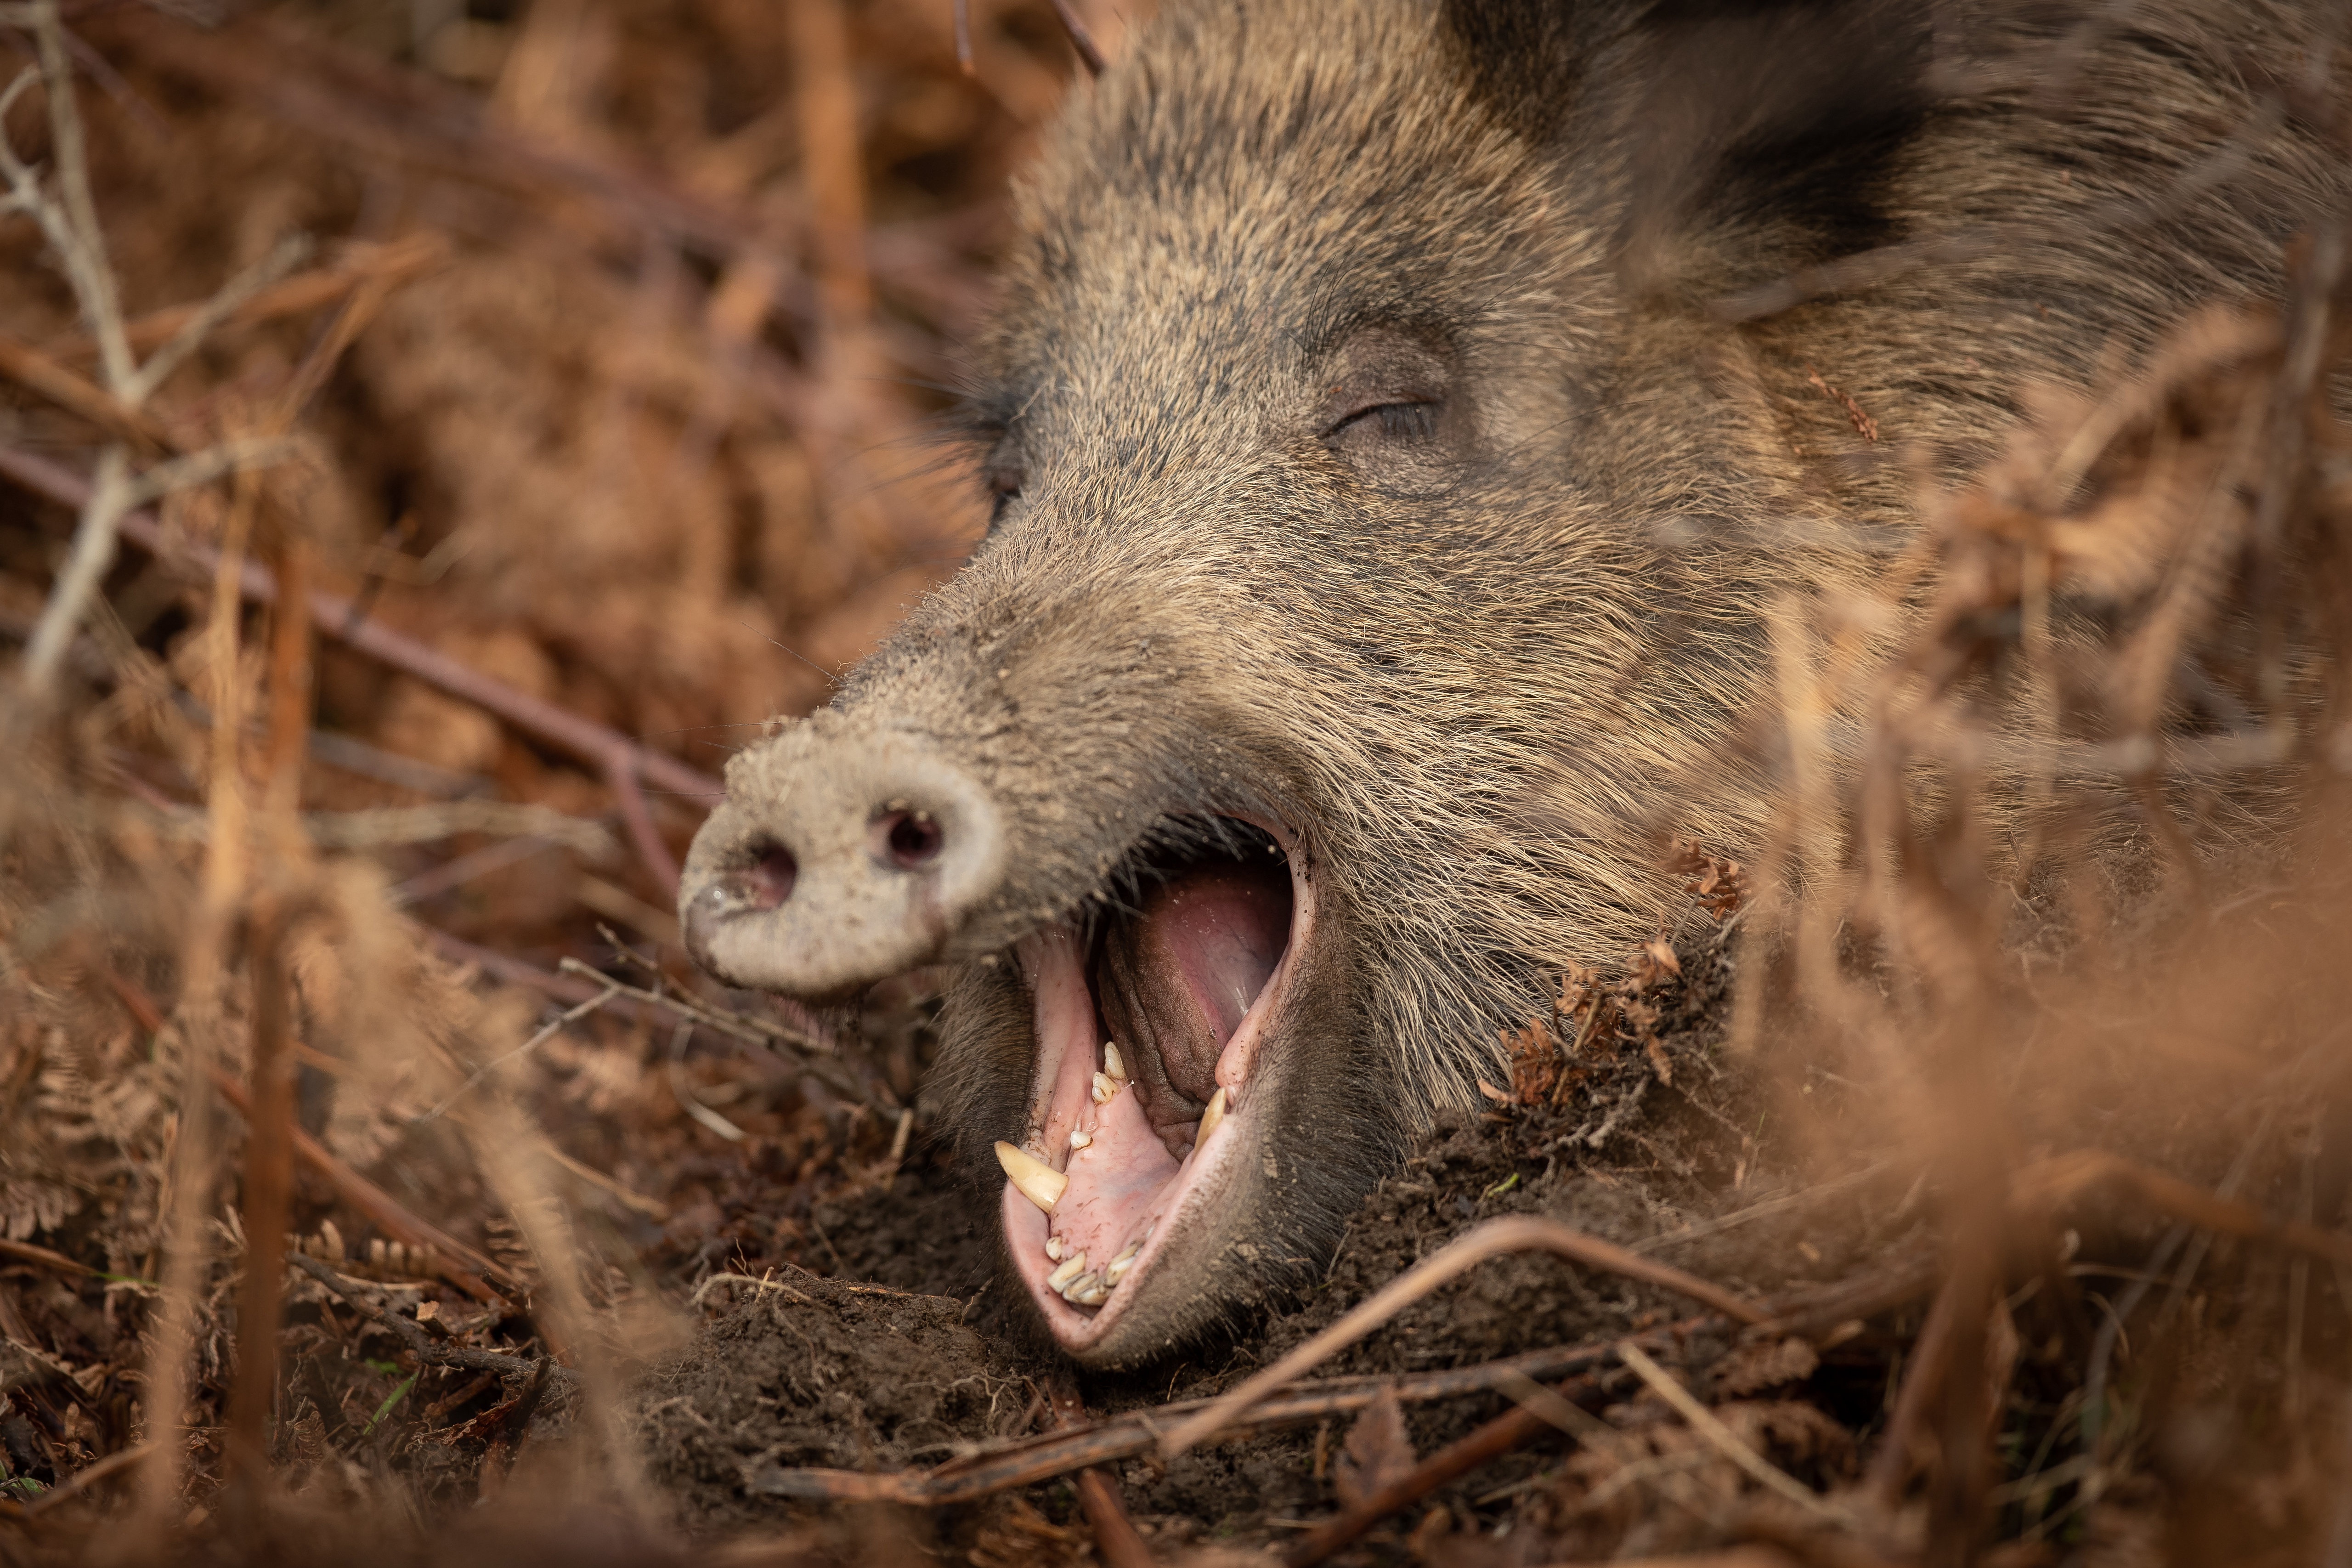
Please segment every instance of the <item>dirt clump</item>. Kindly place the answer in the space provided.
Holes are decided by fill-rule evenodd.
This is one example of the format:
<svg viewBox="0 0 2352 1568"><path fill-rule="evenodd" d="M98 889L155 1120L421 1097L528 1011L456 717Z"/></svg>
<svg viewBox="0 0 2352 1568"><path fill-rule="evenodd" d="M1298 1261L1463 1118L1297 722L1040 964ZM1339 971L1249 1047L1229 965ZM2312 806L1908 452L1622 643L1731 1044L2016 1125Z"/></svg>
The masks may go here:
<svg viewBox="0 0 2352 1568"><path fill-rule="evenodd" d="M803 1467L866 1471L936 1464L1025 1426L1034 1393L1018 1368L964 1321L963 1304L950 1297L928 1296L790 1270L761 1279L722 1278L716 1288L734 1290L739 1305L709 1327L689 1356L646 1381L636 1413L658 1482L674 1490L685 1513L700 1528L723 1528L777 1512L781 1471Z"/></svg>

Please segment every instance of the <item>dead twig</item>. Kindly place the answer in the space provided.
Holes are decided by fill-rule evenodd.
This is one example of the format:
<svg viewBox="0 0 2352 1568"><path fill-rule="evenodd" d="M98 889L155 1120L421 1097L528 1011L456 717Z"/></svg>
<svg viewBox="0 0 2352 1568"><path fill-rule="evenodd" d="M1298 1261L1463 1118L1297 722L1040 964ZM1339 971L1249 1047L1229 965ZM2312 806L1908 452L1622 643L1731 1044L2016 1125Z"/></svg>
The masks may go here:
<svg viewBox="0 0 2352 1568"><path fill-rule="evenodd" d="M1444 1485L1552 1430L1557 1423L1522 1403L1421 1461L1406 1473L1348 1510L1320 1525L1294 1544L1283 1558L1285 1568L1311 1568L1364 1534L1381 1521L1410 1507ZM1572 1379L1545 1392L1570 1402L1597 1386L1590 1376Z"/></svg>
<svg viewBox="0 0 2352 1568"><path fill-rule="evenodd" d="M394 285L412 280L446 261L450 248L439 235L425 232L384 243L350 241L331 264L256 288L242 278L209 300L156 310L128 322L125 334L133 352L154 350L193 334L199 339L220 327L257 325L338 303L356 288L373 279ZM71 360L92 353L95 346L85 333L47 342L40 351L54 360Z"/></svg>
<svg viewBox="0 0 2352 1568"><path fill-rule="evenodd" d="M88 1276L98 1275L100 1271L64 1255L34 1244L0 1237L0 1257L15 1258L22 1261L65 1272Z"/></svg>
<svg viewBox="0 0 2352 1568"><path fill-rule="evenodd" d="M1768 1314L1759 1308L1689 1273L1651 1260L1557 1222L1522 1215L1497 1219L1479 1226L1390 1282L1328 1327L1171 1431L1160 1445L1163 1458L1172 1458L1204 1440L1265 1394L1372 1332L1412 1303L1485 1260L1509 1252L1546 1249L1586 1266L1675 1290L1746 1325L1761 1321Z"/></svg>
<svg viewBox="0 0 2352 1568"><path fill-rule="evenodd" d="M654 835L640 787L647 784L680 795L715 801L724 791L719 781L677 760L646 750L619 732L517 689L372 619L354 621L349 598L315 587L309 592L310 619L319 632L477 707L593 766L614 785L625 821L637 810L630 836L650 869L674 887L676 868ZM68 506L87 507L93 493L92 482L57 464L20 450L0 447L0 470L27 489ZM120 534L152 553L205 574L219 570L220 552L205 545L168 539L159 520L145 510L131 510L120 521ZM247 603L268 605L278 598L272 574L257 563L246 562L237 573L237 589Z"/></svg>
<svg viewBox="0 0 2352 1568"><path fill-rule="evenodd" d="M1908 1357L1908 1374L1904 1378L1883 1439L1870 1467L1865 1484L1887 1507L1894 1505L1912 1471L1918 1436L1950 1358L1950 1345L1965 1283L1956 1270L1946 1278Z"/></svg>
<svg viewBox="0 0 2352 1568"><path fill-rule="evenodd" d="M1077 1472L1076 1482L1081 1504L1094 1531L1100 1559L1110 1568L1152 1568L1154 1560L1127 1510L1115 1479L1106 1468L1092 1465ZM1088 1419L1074 1383L1066 1376L1051 1384L1048 1398L1058 1426L1065 1428L1087 1425Z"/></svg>
<svg viewBox="0 0 2352 1568"><path fill-rule="evenodd" d="M760 1488L766 1495L809 1500L888 1500L926 1507L967 1503L1005 1489L1034 1484L1091 1465L1108 1464L1146 1453L1155 1446L1169 1419L1209 1408L1215 1401L1197 1398L1126 1415L1090 1428L1026 1437L948 1461L929 1471L875 1474L815 1468L782 1470L763 1478ZM1239 1421L1221 1429L1220 1436L1234 1437L1288 1428L1361 1410L1386 1390L1405 1405L1489 1392L1515 1379L1558 1377L1602 1364L1615 1356L1615 1345L1591 1343L1547 1349L1478 1365L1398 1378L1372 1377L1338 1379L1289 1390L1265 1399ZM1673 1336L1723 1330L1725 1320L1711 1315L1683 1321L1639 1337L1662 1343Z"/></svg>
<svg viewBox="0 0 2352 1568"><path fill-rule="evenodd" d="M562 973L591 978L625 996L684 1020L709 1027L744 1043L782 1045L796 1053L795 1067L841 1094L863 1104L874 1098L838 1058L827 1053L823 1043L803 1032L764 1019L709 1006L684 996L632 986L610 978L580 961L567 956L559 963Z"/></svg>
<svg viewBox="0 0 2352 1568"><path fill-rule="evenodd" d="M369 1286L343 1276L317 1258L293 1252L287 1260L315 1279L357 1312L397 1336L410 1353L425 1364L529 1379L545 1378L567 1389L577 1382L576 1374L547 1356L527 1357L450 1344L436 1340L415 1321L403 1318L371 1299Z"/></svg>
<svg viewBox="0 0 2352 1568"><path fill-rule="evenodd" d="M387 1235L413 1249L422 1248L434 1261L439 1276L485 1304L503 1305L520 1292L520 1285L487 1258L415 1215L388 1194L348 1166L298 1126L291 1131L295 1155L328 1180L341 1199L373 1221ZM211 1076L221 1095L241 1113L249 1113L246 1089L215 1068Z"/></svg>
<svg viewBox="0 0 2352 1568"><path fill-rule="evenodd" d="M285 954L292 911L282 896L270 896L251 922L254 974L246 1165L240 1197L247 1247L237 1292L237 1369L228 1402L227 1452L232 1469L247 1485L258 1485L268 1468L267 1433L278 1383L278 1350L285 1235L291 1219L295 1089L291 1047L291 979Z"/></svg>
<svg viewBox="0 0 2352 1568"><path fill-rule="evenodd" d="M415 1119L418 1124L436 1120L500 1066L530 1053L572 1024L603 1007L617 994L620 987L608 982L604 991L582 1002L543 1025L520 1045L482 1065L447 1096Z"/></svg>
<svg viewBox="0 0 2352 1568"><path fill-rule="evenodd" d="M151 1454L155 1445L151 1441L130 1446L99 1458L22 1506L22 1517L34 1518L107 1479L135 1468Z"/></svg>
<svg viewBox="0 0 2352 1568"><path fill-rule="evenodd" d="M1766 1489L1818 1518L1841 1524L1851 1521L1851 1514L1779 1469L1744 1442L1637 1345L1627 1340L1618 1346L1619 1359L1691 1426L1692 1429Z"/></svg>
<svg viewBox="0 0 2352 1568"><path fill-rule="evenodd" d="M78 518L73 542L26 646L22 670L23 688L36 701L46 700L90 601L115 559L122 520L134 508L177 485L205 482L252 459L241 452L198 452L136 477L130 467L131 444L181 449L141 408L150 394L194 348L218 314L202 311L142 366L130 346L115 278L90 186L85 134L77 101L70 48L57 0L32 0L11 9L8 20L32 34L35 61L0 94L0 118L14 100L37 81L45 97L54 171L50 178L23 161L0 128L0 215L18 212L35 220L67 280L99 355L100 386L93 387L28 346L10 345L0 364L47 395L58 396L117 437L100 454ZM223 310L282 274L307 252L304 242L289 242L223 290Z"/></svg>
<svg viewBox="0 0 2352 1568"><path fill-rule="evenodd" d="M2084 1150L2045 1159L2020 1173L2011 1183L2011 1205L2023 1215L2046 1221L2103 1184L2126 1189L2150 1207L2189 1225L2228 1237L2273 1243L2352 1268L2352 1236L2294 1220L2274 1218L2252 1206L2208 1192L2193 1184L2104 1151Z"/></svg>

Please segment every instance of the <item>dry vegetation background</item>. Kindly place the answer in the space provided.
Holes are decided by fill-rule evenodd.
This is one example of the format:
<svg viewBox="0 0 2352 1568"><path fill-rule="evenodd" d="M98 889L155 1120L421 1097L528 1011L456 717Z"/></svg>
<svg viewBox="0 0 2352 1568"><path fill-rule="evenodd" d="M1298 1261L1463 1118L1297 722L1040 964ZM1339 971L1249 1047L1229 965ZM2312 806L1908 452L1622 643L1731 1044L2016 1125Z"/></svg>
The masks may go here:
<svg viewBox="0 0 2352 1568"><path fill-rule="evenodd" d="M1052 5L971 0L966 71L948 0L424 1L219 8L43 2L0 6L9 72L0 332L0 631L11 643L0 787L0 1561L658 1559L686 1525L636 1436L703 1419L631 1391L713 1316L751 1359L761 1333L866 1336L877 1389L899 1344L971 1337L957 1305L848 1285L921 1249L879 1221L835 1237L824 1217L929 1202L919 984L828 1018L709 990L684 961L669 910L677 863L728 750L772 713L803 711L978 535L978 489L928 439L983 294L1006 175L1079 65ZM2347 354L2342 230L2305 236L2277 307L2215 310L2101 398L2044 396L2012 453L1934 512L1881 601L1782 617L1778 704L1752 731L1788 790L1781 834L1745 869L1691 847L1688 929L1612 973L1570 975L1483 1124L1444 1131L1364 1221L1421 1225L1391 1262L1348 1252L1330 1294L1269 1332L1276 1383L1349 1351L1357 1374L1277 1394L1313 1448L1239 1450L1290 1478L1128 1522L1110 1463L1139 1498L1184 1479L1154 1402L1230 1392L1251 1357L1145 1394L1005 1366L936 1471L882 1441L828 1468L772 1445L769 1523L699 1552L743 1560L1175 1561L1213 1526L1288 1559L1539 1563L1676 1550L1717 1563L2352 1562L2347 1239L2346 720L2336 679L2351 615L2352 447L2326 395ZM1646 1252L1738 1232L1697 1320L1629 1309L1592 1342L1438 1376L1381 1338L1401 1310L1443 1338L1480 1258L1561 1243L1558 1205L1630 1184ZM1856 653L1900 604L1925 615L1891 672ZM1474 1396L1455 1426L1409 1430L1397 1403ZM1954 808L1924 834L1896 802L1932 778ZM2014 831L2026 875L1988 877L1987 840ZM1536 1467L1498 1491L1455 1484L1517 1454ZM1079 19L1116 56L1124 13L1098 0Z"/></svg>
<svg viewBox="0 0 2352 1568"><path fill-rule="evenodd" d="M688 974L671 913L676 866L728 751L772 714L804 711L978 536L985 502L930 438L983 292L1006 177L1077 64L1046 5L972 5L962 69L952 9L931 2L392 4L267 6L72 5L0 16L8 78L67 51L79 126L31 79L7 108L14 214L4 224L0 633L37 642L89 478L111 461L201 480L139 497L75 635L18 662L9 729L0 986L0 1418L3 1556L26 1548L72 1477L109 1504L143 1497L142 1530L187 1520L233 1468L234 1321L280 1304L233 1296L248 1217L376 1279L450 1280L502 1349L557 1344L578 1367L677 1341L684 1290L714 1268L798 1258L811 1200L904 1153L917 1067L908 1019L877 1015L878 1047L836 1062L815 1021L765 1013L714 1029L629 1000L538 1037L541 1016L607 993L558 968L568 958L656 991ZM359 1384L297 1395L292 1428L358 1432L415 1368L367 1373ZM190 1380L195 1436L142 1447L144 1389ZM555 1247L570 1321L496 1332ZM247 1070L279 1132L247 1142Z"/></svg>

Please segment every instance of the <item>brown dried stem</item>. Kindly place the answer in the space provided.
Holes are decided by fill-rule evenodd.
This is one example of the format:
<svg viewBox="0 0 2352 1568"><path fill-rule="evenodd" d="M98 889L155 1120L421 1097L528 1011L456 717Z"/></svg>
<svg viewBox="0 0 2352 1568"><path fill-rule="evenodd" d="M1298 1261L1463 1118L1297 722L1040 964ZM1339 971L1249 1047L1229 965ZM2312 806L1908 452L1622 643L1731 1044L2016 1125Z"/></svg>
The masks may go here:
<svg viewBox="0 0 2352 1568"><path fill-rule="evenodd" d="M2221 1196L2144 1165L2104 1151L2083 1150L2044 1159L2019 1173L2011 1184L2011 1204L2021 1216L2048 1226L2057 1215L2104 1184L2121 1188L2156 1210L2191 1226L2241 1239L2271 1242L2352 1268L2352 1236L2296 1220L2275 1218L2248 1205Z"/></svg>
<svg viewBox="0 0 2352 1568"><path fill-rule="evenodd" d="M1546 1250L1591 1268L1673 1289L1746 1325L1762 1321L1764 1310L1689 1273L1643 1258L1555 1221L1518 1215L1478 1226L1392 1280L1326 1329L1171 1431L1159 1446L1163 1458L1173 1458L1213 1435L1265 1394L1375 1331L1415 1301L1490 1258L1516 1251Z"/></svg>
<svg viewBox="0 0 2352 1568"><path fill-rule="evenodd" d="M0 1257L13 1258L22 1261L71 1274L89 1276L97 1274L99 1270L70 1258L37 1245L0 1237Z"/></svg>
<svg viewBox="0 0 2352 1568"><path fill-rule="evenodd" d="M1352 1508L1320 1525L1296 1542L1283 1559L1286 1568L1310 1568L1365 1534L1386 1518L1408 1509L1440 1488L1552 1430L1555 1424L1525 1405L1518 1405L1429 1457ZM1595 1381L1589 1375L1559 1384L1550 1393L1572 1402L1596 1388Z"/></svg>
<svg viewBox="0 0 2352 1568"><path fill-rule="evenodd" d="M709 1006L684 996L633 986L612 979L577 960L568 957L560 961L561 973L592 980L621 994L681 1019L702 1025L746 1044L772 1043L786 1047L798 1056L793 1066L841 1094L859 1102L868 1102L875 1097L837 1058L826 1053L824 1044L802 1031L754 1016Z"/></svg>
<svg viewBox="0 0 2352 1568"><path fill-rule="evenodd" d="M415 1321L399 1316L371 1298L374 1293L362 1282L347 1278L320 1260L297 1252L286 1259L311 1276L355 1310L395 1335L415 1358L429 1365L495 1373L510 1379L543 1377L567 1388L576 1383L576 1374L546 1357L529 1358L438 1342Z"/></svg>
<svg viewBox="0 0 2352 1568"><path fill-rule="evenodd" d="M1620 1343L1618 1358L1707 1442L1769 1490L1817 1517L1841 1523L1850 1521L1846 1511L1811 1491L1770 1463L1744 1442L1639 1347L1629 1341Z"/></svg>
<svg viewBox="0 0 2352 1568"><path fill-rule="evenodd" d="M1112 1463L1151 1451L1170 1418L1204 1410L1215 1401L1195 1399L1128 1414L1091 1428L1033 1437L946 1462L929 1471L876 1474L815 1468L786 1470L762 1482L772 1495L809 1500L885 1500L926 1507L960 1504L1066 1474L1087 1466ZM1307 1385L1270 1396L1219 1434L1225 1438L1282 1429L1362 1409L1386 1390L1405 1405L1491 1391L1517 1380L1559 1376L1605 1363L1617 1354L1612 1343L1557 1347L1467 1367L1397 1378L1349 1378ZM1675 1336L1725 1329L1724 1320L1711 1316L1685 1320L1636 1337L1661 1345Z"/></svg>
<svg viewBox="0 0 2352 1568"><path fill-rule="evenodd" d="M1082 1508L1094 1530L1098 1554L1108 1568L1153 1568L1153 1558L1127 1510L1115 1479L1106 1468L1092 1465L1077 1472L1076 1483ZM1066 1377L1053 1384L1048 1399L1058 1427L1067 1429L1089 1424L1074 1383Z"/></svg>
<svg viewBox="0 0 2352 1568"><path fill-rule="evenodd" d="M623 734L517 689L373 620L355 620L350 598L314 587L309 591L310 618L320 633L500 718L518 729L590 763L613 784L626 813L631 800L644 809L642 785L648 784L678 795L715 800L723 791L719 781L678 761L642 748ZM0 447L0 471L28 489L68 506L87 505L91 483L59 465L17 449ZM161 558L196 571L218 573L223 556L213 547L168 538L159 520L146 510L133 510L121 520L121 535ZM236 588L247 603L268 605L277 601L277 582L257 563L239 562L233 574ZM636 844L654 873L675 879L675 867L655 864L643 839ZM638 819L649 834L649 816Z"/></svg>
<svg viewBox="0 0 2352 1568"><path fill-rule="evenodd" d="M267 899L250 921L254 994L247 1139L241 1209L247 1247L237 1297L237 1370L227 1413L227 1449L231 1466L250 1484L258 1484L267 1472L267 1436L278 1381L278 1342L286 1232L291 1221L295 1086L291 1045L291 980L284 956L291 910L282 895Z"/></svg>
<svg viewBox="0 0 2352 1568"><path fill-rule="evenodd" d="M1105 58L1070 0L1050 0L1053 9L1065 29L1076 52L1090 76L1098 77L1105 68Z"/></svg>
<svg viewBox="0 0 2352 1568"><path fill-rule="evenodd" d="M413 1213L388 1194L348 1166L298 1126L291 1131L293 1154L330 1182L341 1198L369 1218L390 1237L431 1258L441 1278L486 1304L503 1304L521 1292L518 1283L487 1258ZM216 1074L214 1087L240 1112L249 1111L249 1102L245 1089L225 1074Z"/></svg>
<svg viewBox="0 0 2352 1568"><path fill-rule="evenodd" d="M178 1437L194 1391L192 1361L201 1300L212 1267L207 1232L220 1135L211 1085L226 1078L215 1059L223 1013L226 957L248 877L246 798L239 751L244 727L242 683L236 679L240 637L238 583L248 564L244 553L256 510L257 480L247 473L236 484L213 564L211 605L204 635L214 718L206 795L209 830L200 895L184 947L176 1021L178 1135L172 1149L163 1225L163 1301L147 1344L148 1431L155 1440L152 1460L142 1467L138 1511L142 1528L158 1531L177 1512L187 1445ZM140 1019L163 1043L163 1020L151 1002ZM116 988L137 1011L135 988L118 979Z"/></svg>

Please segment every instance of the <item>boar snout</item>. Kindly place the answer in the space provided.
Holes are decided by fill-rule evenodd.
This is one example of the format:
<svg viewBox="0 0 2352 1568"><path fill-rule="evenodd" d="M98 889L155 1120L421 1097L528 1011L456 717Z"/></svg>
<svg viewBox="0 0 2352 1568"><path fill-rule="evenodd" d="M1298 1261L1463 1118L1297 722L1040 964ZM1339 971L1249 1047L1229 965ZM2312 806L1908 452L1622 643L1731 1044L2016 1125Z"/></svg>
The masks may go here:
<svg viewBox="0 0 2352 1568"><path fill-rule="evenodd" d="M837 997L879 979L932 961L1002 879L1004 837L1000 811L978 781L923 736L882 731L827 711L733 759L727 770L727 798L696 839L680 882L680 914L687 944L697 961L731 984L814 999Z"/></svg>

